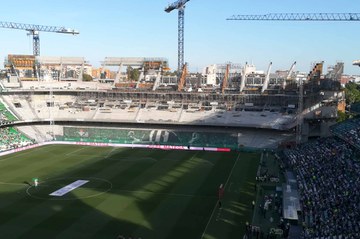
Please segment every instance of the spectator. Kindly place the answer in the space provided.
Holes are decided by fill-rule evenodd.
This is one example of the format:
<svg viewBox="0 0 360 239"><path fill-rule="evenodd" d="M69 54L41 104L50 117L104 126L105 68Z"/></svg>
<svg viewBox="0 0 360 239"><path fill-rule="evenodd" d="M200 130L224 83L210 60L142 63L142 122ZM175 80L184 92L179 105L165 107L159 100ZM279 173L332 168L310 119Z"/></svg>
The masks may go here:
<svg viewBox="0 0 360 239"><path fill-rule="evenodd" d="M304 220L306 225L303 232L302 238L306 239L311 238L326 238L331 237L356 238L360 238L360 161L356 160L355 153L355 149L348 143L333 137L321 139L313 143L304 144L293 150L286 150L285 153L291 168L296 172L303 211Z"/></svg>

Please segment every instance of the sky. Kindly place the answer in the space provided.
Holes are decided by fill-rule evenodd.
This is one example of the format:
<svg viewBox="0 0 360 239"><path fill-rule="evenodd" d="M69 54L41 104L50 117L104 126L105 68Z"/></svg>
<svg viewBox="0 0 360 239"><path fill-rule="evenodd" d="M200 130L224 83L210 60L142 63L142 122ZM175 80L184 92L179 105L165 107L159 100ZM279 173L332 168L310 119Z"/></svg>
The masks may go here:
<svg viewBox="0 0 360 239"><path fill-rule="evenodd" d="M360 13L360 0L216 0L190 0L185 8L184 59L189 65L190 71L201 72L205 66L212 64L237 63L244 65L246 61L255 64L258 70L266 70L269 62L273 62L272 69L288 70L293 62L297 60L296 71L309 72L313 63L319 61L325 61L325 68L340 61L345 63L345 74L360 74L360 67L352 66L352 61L360 58L360 22L304 22L286 21L282 22L272 21L227 21L226 18L238 14L255 14L304 12L315 13L333 12ZM40 32L41 56L66 56L83 57L97 68L105 57L163 57L168 59L170 68L174 71L177 67L178 15L176 10L166 14L164 8L173 1L165 0L37 0L32 1L19 0L3 2L0 21L55 26L77 29L81 33L75 36L64 34ZM3 59L9 54L32 54L32 37L28 36L24 30L0 28L0 68L3 68Z"/></svg>

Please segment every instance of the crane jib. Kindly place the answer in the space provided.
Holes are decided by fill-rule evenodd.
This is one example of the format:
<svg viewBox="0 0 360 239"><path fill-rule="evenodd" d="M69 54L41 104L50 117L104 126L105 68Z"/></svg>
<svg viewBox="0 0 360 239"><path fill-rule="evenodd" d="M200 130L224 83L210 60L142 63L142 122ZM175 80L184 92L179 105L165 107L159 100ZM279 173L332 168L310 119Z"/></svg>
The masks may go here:
<svg viewBox="0 0 360 239"><path fill-rule="evenodd" d="M1 22L0 20L0 28L4 28L17 29L28 31L28 34L33 36L33 54L36 56L40 55L40 46L39 33L40 31L45 32L50 32L67 34L71 34L73 35L78 34L80 33L76 30L68 28L56 26L47 26L43 25L27 24L22 23L6 22Z"/></svg>
<svg viewBox="0 0 360 239"><path fill-rule="evenodd" d="M233 15L225 20L262 20L285 21L360 21L360 13L269 13L271 14L255 15Z"/></svg>

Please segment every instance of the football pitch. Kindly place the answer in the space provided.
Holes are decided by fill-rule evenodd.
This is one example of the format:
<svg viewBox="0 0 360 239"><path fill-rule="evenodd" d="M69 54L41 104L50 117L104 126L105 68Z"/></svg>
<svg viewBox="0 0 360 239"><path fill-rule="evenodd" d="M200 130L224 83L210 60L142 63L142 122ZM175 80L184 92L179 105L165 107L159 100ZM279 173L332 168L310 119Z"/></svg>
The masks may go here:
<svg viewBox="0 0 360 239"><path fill-rule="evenodd" d="M102 147L67 145L49 145L0 157L0 234L2 238L115 238L119 235L129 238L155 239L168 238L176 239L181 238L243 238L246 221L251 222L252 214L251 200L255 200L255 192L254 188L256 171L259 163L260 155L256 153L189 151ZM226 186L221 209L218 204L218 187L222 184ZM33 178L39 178L39 184L36 188L33 184ZM75 183L81 183L74 188Z"/></svg>

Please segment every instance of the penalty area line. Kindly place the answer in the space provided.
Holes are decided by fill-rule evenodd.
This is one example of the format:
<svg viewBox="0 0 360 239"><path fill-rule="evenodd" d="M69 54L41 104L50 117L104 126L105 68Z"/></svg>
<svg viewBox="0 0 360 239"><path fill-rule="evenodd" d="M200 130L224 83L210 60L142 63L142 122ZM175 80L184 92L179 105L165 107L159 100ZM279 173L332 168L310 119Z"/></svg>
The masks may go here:
<svg viewBox="0 0 360 239"><path fill-rule="evenodd" d="M216 210L217 206L219 202L219 200L217 200L214 207L210 217L206 226L202 234L201 238L204 238L205 234L210 223L213 217ZM239 153L237 158L236 159L236 160L230 172L226 182L224 186L224 189L226 189L226 187L232 175L234 169L238 161L239 161L240 153Z"/></svg>
<svg viewBox="0 0 360 239"><path fill-rule="evenodd" d="M112 157L112 154L115 150L117 148L114 147L106 154L105 159L110 157L111 155Z"/></svg>
<svg viewBox="0 0 360 239"><path fill-rule="evenodd" d="M68 153L64 154L67 156L69 156L81 151L85 149L87 147L82 147L79 149L77 149Z"/></svg>
<svg viewBox="0 0 360 239"><path fill-rule="evenodd" d="M27 184L23 183L18 183L4 182L0 182L0 184L4 185L8 185L21 186L29 186Z"/></svg>

